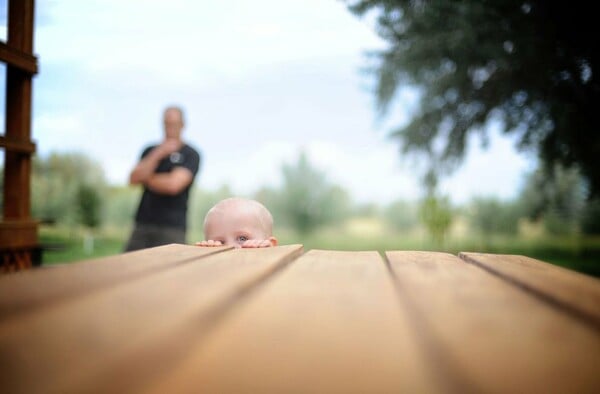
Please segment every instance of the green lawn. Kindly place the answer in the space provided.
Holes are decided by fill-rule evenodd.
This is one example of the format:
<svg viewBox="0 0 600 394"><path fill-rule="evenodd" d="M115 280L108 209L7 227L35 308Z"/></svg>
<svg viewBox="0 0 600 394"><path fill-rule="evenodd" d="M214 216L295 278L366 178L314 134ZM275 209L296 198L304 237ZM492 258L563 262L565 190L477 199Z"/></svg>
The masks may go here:
<svg viewBox="0 0 600 394"><path fill-rule="evenodd" d="M124 242L122 239L118 239L107 237L96 237L94 240L94 245L91 252L85 249L83 239L68 236L62 237L54 235L50 236L40 234L40 240L42 244L47 245L47 249L43 251L42 264L47 265L66 263L104 256L108 256L117 254L123 252Z"/></svg>
<svg viewBox="0 0 600 394"><path fill-rule="evenodd" d="M380 252L387 250L419 250L440 251L455 254L462 251L525 255L594 276L600 277L600 237L592 238L553 238L547 237L528 239L521 237L496 237L485 241L472 237L453 238L440 245L433 244L426 236L417 234L404 234L367 233L367 235L359 235L355 232L341 232L334 229L324 229L305 236L301 236L291 231L280 229L278 235L281 244L299 243L304 245L305 250L315 249L338 250L376 250ZM95 237L93 252L86 251L83 239L77 232L54 228L41 228L40 233L40 241L52 247L43 252L43 264L65 263L122 253L127 234L122 232L101 233ZM201 235L192 232L189 238L191 242L201 239Z"/></svg>

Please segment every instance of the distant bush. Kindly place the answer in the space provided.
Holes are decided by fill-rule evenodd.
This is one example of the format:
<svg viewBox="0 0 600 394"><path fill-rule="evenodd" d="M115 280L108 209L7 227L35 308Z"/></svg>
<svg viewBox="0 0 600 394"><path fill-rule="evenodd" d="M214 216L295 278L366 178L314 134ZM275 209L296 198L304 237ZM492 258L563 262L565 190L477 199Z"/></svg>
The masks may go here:
<svg viewBox="0 0 600 394"><path fill-rule="evenodd" d="M99 196L101 201L106 195L107 185L102 167L100 163L89 158L81 153L53 153L46 157L34 157L32 173L32 216L39 219L64 224L74 225L81 222L80 202L79 195L82 191L88 197L93 193Z"/></svg>
<svg viewBox="0 0 600 394"><path fill-rule="evenodd" d="M313 167L304 153L300 153L296 163L284 165L282 169L283 175L283 186L279 189L263 188L255 197L270 209L275 219L283 224L291 227L301 234L306 234L319 227L345 219L350 211L350 199L348 193L339 186L330 183L324 173Z"/></svg>
<svg viewBox="0 0 600 394"><path fill-rule="evenodd" d="M435 244L441 247L452 223L453 215L453 210L448 198L434 195L430 195L422 200L419 211L419 215L421 220Z"/></svg>
<svg viewBox="0 0 600 394"><path fill-rule="evenodd" d="M600 234L600 199L595 199L587 203L583 211L581 225L582 232L586 234Z"/></svg>
<svg viewBox="0 0 600 394"><path fill-rule="evenodd" d="M586 188L584 179L577 168L565 168L557 165L551 168L541 167L527 176L525 186L519 198L525 213L532 220L542 220L547 232L554 235L566 235L576 233L579 229L586 203Z"/></svg>
<svg viewBox="0 0 600 394"><path fill-rule="evenodd" d="M384 220L392 229L403 232L410 231L418 225L419 221L419 208L416 203L402 200L397 200L387 206L384 211Z"/></svg>
<svg viewBox="0 0 600 394"><path fill-rule="evenodd" d="M473 199L468 210L469 221L473 229L480 233L485 237L497 234L512 235L518 233L518 225L521 214L521 210L519 206L516 202L505 202L493 197L481 197Z"/></svg>

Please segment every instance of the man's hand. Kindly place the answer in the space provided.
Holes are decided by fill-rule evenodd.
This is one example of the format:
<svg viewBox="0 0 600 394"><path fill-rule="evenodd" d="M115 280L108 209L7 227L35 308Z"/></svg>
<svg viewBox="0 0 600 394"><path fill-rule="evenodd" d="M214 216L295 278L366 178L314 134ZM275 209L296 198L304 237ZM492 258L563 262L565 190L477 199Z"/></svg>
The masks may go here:
<svg viewBox="0 0 600 394"><path fill-rule="evenodd" d="M167 139L153 149L142 159L138 163L130 174L130 184L141 184L147 182L152 175L162 159L174 152L180 149L182 145L181 141L171 139Z"/></svg>
<svg viewBox="0 0 600 394"><path fill-rule="evenodd" d="M158 157L163 158L180 149L182 145L180 141L172 139L166 139L159 145L154 148L154 153L156 153Z"/></svg>

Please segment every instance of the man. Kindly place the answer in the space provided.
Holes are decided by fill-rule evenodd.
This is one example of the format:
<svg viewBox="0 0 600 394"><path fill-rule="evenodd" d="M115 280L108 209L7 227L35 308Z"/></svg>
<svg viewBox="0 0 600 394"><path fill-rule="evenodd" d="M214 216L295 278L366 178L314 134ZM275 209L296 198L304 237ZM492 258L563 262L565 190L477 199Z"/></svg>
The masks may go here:
<svg viewBox="0 0 600 394"><path fill-rule="evenodd" d="M188 197L191 187L200 166L201 157L197 150L184 142L181 137L184 126L184 115L182 109L178 107L172 106L165 109L164 114L164 139L160 144L147 147L143 152L140 160L130 174L130 185L142 184L144 189L135 218L134 228L125 250L129 251L173 243L186 243Z"/></svg>

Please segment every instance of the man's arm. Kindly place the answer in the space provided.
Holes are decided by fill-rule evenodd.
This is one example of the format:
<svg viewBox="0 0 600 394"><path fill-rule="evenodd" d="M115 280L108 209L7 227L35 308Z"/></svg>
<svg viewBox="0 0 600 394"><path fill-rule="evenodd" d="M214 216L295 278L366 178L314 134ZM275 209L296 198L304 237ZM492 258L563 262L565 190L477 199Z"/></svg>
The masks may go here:
<svg viewBox="0 0 600 394"><path fill-rule="evenodd" d="M175 167L172 171L165 173L161 173L151 174L144 183L151 190L157 193L169 195L176 195L183 191L193 180L193 173L188 169L184 167Z"/></svg>
<svg viewBox="0 0 600 394"><path fill-rule="evenodd" d="M145 183L153 174L162 159L178 149L180 148L180 143L167 140L154 148L148 154L142 158L130 173L129 183L132 185Z"/></svg>

